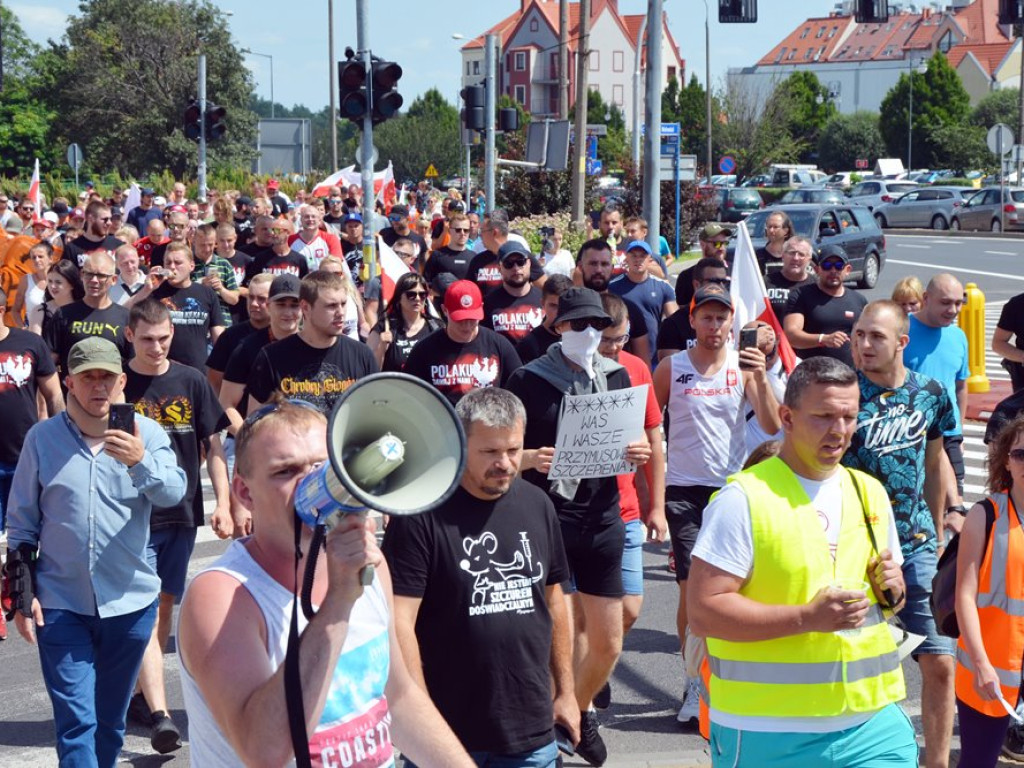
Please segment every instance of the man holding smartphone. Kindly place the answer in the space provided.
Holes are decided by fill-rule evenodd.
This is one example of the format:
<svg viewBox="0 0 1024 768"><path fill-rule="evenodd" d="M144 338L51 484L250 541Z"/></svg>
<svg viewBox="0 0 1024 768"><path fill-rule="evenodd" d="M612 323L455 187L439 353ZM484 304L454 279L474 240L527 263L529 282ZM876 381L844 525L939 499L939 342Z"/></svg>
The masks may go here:
<svg viewBox="0 0 1024 768"><path fill-rule="evenodd" d="M159 580L146 555L151 509L176 503L185 493L185 474L178 466L166 433L153 420L137 415L131 433L109 427L112 405L121 399L126 381L118 348L106 338L90 337L77 342L68 352L68 410L29 429L13 479L8 522L8 575L17 628L26 641L38 645L43 676L53 706L57 753L61 765L114 765L122 748L126 708L155 619Z"/></svg>

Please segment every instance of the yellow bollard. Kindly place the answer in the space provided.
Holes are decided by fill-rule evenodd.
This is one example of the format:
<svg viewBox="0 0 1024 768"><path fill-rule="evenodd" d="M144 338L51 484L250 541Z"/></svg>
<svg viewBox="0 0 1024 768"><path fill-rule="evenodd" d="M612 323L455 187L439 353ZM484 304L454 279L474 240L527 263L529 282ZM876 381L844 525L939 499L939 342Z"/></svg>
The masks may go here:
<svg viewBox="0 0 1024 768"><path fill-rule="evenodd" d="M965 302L958 319L958 324L965 334L968 342L968 358L970 375L967 382L968 393L984 393L989 391L990 384L986 374L986 355L987 345L985 321L985 296L975 283L967 283L965 290Z"/></svg>

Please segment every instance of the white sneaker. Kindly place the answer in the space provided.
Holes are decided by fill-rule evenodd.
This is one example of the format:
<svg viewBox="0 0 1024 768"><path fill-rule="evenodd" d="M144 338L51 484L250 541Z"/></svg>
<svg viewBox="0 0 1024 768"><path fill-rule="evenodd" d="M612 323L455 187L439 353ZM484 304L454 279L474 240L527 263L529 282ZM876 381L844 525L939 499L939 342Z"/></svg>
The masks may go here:
<svg viewBox="0 0 1024 768"><path fill-rule="evenodd" d="M682 705L677 715L677 722L684 724L699 720L699 682L697 678L689 678L687 688Z"/></svg>

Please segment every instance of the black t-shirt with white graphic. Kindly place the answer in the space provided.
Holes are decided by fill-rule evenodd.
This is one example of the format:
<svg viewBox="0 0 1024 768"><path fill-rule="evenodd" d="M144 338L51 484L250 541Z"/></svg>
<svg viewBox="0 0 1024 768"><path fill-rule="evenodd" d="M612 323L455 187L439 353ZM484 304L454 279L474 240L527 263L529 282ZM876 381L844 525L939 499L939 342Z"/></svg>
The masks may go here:
<svg viewBox="0 0 1024 768"><path fill-rule="evenodd" d="M228 419L210 384L202 374L193 368L172 361L167 372L156 377L136 372L128 366L124 400L134 405L136 412L157 422L167 434L180 466L185 472L187 480L186 492L180 503L167 507L154 507L151 518L151 528L174 526L201 526L204 522L204 510L200 479L200 465L203 445L210 437L228 426Z"/></svg>
<svg viewBox="0 0 1024 768"><path fill-rule="evenodd" d="M837 331L842 331L851 336L853 326L867 303L867 299L855 290L846 287L842 296L834 297L822 291L815 281L791 291L788 299L786 314L802 314L804 319L803 331L812 335L823 334L827 335ZM818 347L795 350L798 356L804 359L817 356L828 356L839 360L854 368L850 342L837 348Z"/></svg>
<svg viewBox="0 0 1024 768"><path fill-rule="evenodd" d="M236 250L230 258L226 259L232 267L238 287L247 286L246 279L248 267L253 261L253 257L240 251ZM230 307L232 325L244 323L249 317L245 298L243 295L236 304Z"/></svg>
<svg viewBox="0 0 1024 768"><path fill-rule="evenodd" d="M540 357L545 354L551 345L561 340L561 336L549 330L542 324L536 327L522 339L516 347L516 351L524 365L529 362Z"/></svg>
<svg viewBox="0 0 1024 768"><path fill-rule="evenodd" d="M696 345L696 334L690 322L689 306L680 309L662 321L657 340L657 350L686 350Z"/></svg>
<svg viewBox="0 0 1024 768"><path fill-rule="evenodd" d="M270 249L253 257L253 261L247 268L246 285L256 274L267 273L275 276L282 274L292 274L300 278L304 277L309 271L307 260L300 254L294 251L290 251L282 256Z"/></svg>
<svg viewBox="0 0 1024 768"><path fill-rule="evenodd" d="M769 273L765 278L765 284L769 300L777 318L781 321L786 314L789 296L792 290L813 282L813 278L808 277L801 281L794 281L784 276L780 269Z"/></svg>
<svg viewBox="0 0 1024 768"><path fill-rule="evenodd" d="M126 340L124 331L128 322L129 311L124 307L116 303L101 309L94 309L80 300L59 308L53 315L47 329L46 342L59 359L62 375L67 373L67 357L72 346L79 341L88 337L97 336L110 340L117 346L125 364L132 355L131 345Z"/></svg>
<svg viewBox="0 0 1024 768"><path fill-rule="evenodd" d="M466 275L466 279L476 282L485 298L489 292L501 286L502 280L496 254L486 249L471 259ZM531 255L530 260L530 281L535 282L544 276L543 269L536 258Z"/></svg>
<svg viewBox="0 0 1024 768"><path fill-rule="evenodd" d="M227 370L228 362L233 354L248 337L258 330L249 323L245 322L226 328L215 343L206 362L207 368L223 373Z"/></svg>
<svg viewBox="0 0 1024 768"><path fill-rule="evenodd" d="M286 398L298 398L311 403L326 415L330 414L337 399L358 379L378 372L378 367L372 353L366 345L343 336L337 337L335 343L326 348L315 348L296 334L265 346L257 355L247 382L249 393L259 402L266 403L274 391L281 391Z"/></svg>
<svg viewBox="0 0 1024 768"><path fill-rule="evenodd" d="M471 251L467 249L456 251L446 246L431 253L424 272L425 277L429 283L439 274L446 273L451 273L458 279L466 279L470 265L476 255Z"/></svg>
<svg viewBox="0 0 1024 768"><path fill-rule="evenodd" d="M107 235L99 242L89 239L83 234L65 245L62 258L71 261L81 269L84 265L85 260L88 255L95 252L109 252L112 256L119 246L126 244L121 240L113 235Z"/></svg>
<svg viewBox="0 0 1024 768"><path fill-rule="evenodd" d="M532 330L543 322L544 316L541 291L537 288L532 286L525 296L514 296L502 288L489 293L484 302L484 318L482 324L500 334L516 345L524 339Z"/></svg>
<svg viewBox="0 0 1024 768"><path fill-rule="evenodd" d="M11 328L5 338L0 341L0 412L3 416L3 427L0 431L0 463L12 466L18 462L26 433L38 420L36 395L38 380L47 378L57 371L50 351L41 337L34 333L21 329ZM5 498L0 504L6 504Z"/></svg>
<svg viewBox="0 0 1024 768"><path fill-rule="evenodd" d="M392 341L385 351L381 369L385 372L402 372L413 348L421 341L437 330L443 328L441 321L428 317L416 334L409 335L405 329L396 328L393 319L388 323L392 336ZM376 329L380 334L384 329L384 316L379 319Z"/></svg>
<svg viewBox="0 0 1024 768"><path fill-rule="evenodd" d="M553 718L550 683L551 620L544 589L569 577L558 521L550 501L538 489L517 478L508 492L495 501L479 500L460 487L448 502L428 515L392 519L384 535L383 550L391 570L395 595L422 598L415 627L426 684L430 697L467 750L511 754L532 751L551 742Z"/></svg>
<svg viewBox="0 0 1024 768"><path fill-rule="evenodd" d="M165 281L151 295L169 309L174 332L169 353L170 359L205 372L211 329L225 325L221 304L216 293L206 285L193 282L188 287L178 288Z"/></svg>
<svg viewBox="0 0 1024 768"><path fill-rule="evenodd" d="M454 404L470 391L477 388L493 386L504 387L513 371L520 367L521 362L513 346L508 340L489 329L481 327L472 341L464 344L452 340L444 329L440 329L418 343L409 355L404 372L430 383Z"/></svg>

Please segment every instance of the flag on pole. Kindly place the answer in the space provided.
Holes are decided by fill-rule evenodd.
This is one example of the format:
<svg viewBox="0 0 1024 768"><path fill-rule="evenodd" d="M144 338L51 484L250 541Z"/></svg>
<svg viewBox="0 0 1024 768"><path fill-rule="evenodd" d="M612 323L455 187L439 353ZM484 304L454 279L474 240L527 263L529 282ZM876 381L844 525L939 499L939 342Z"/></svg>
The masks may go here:
<svg viewBox="0 0 1024 768"><path fill-rule="evenodd" d="M141 189L136 182L132 182L126 194L122 208L124 219L126 220L131 211L140 206L141 202ZM145 237L146 233L140 233L140 237Z"/></svg>
<svg viewBox="0 0 1024 768"><path fill-rule="evenodd" d="M796 356L769 301L763 278L745 222L738 224L737 244L734 255L730 289L734 310L733 336L738 339L741 328L747 323L755 319L768 323L774 330L777 340L780 357L787 373L791 373L796 364Z"/></svg>
<svg viewBox="0 0 1024 768"><path fill-rule="evenodd" d="M390 160L383 174L379 180L376 174L374 187L377 201L381 202L384 206L386 211L390 210L391 206L395 204L396 200L396 188L392 162Z"/></svg>
<svg viewBox="0 0 1024 768"><path fill-rule="evenodd" d="M377 238L380 256L380 268L381 294L385 303L390 303L394 295L396 284L402 275L411 271L396 253L381 238Z"/></svg>
<svg viewBox="0 0 1024 768"><path fill-rule="evenodd" d="M355 165L353 165L338 171L324 179L313 188L312 194L317 197L327 197L330 187L336 186L349 185L352 174L357 177L357 184L359 174L354 174Z"/></svg>
<svg viewBox="0 0 1024 768"><path fill-rule="evenodd" d="M31 179L28 195L34 204L37 218L42 216L42 212L40 182L40 167L38 158L35 158L34 169Z"/></svg>

